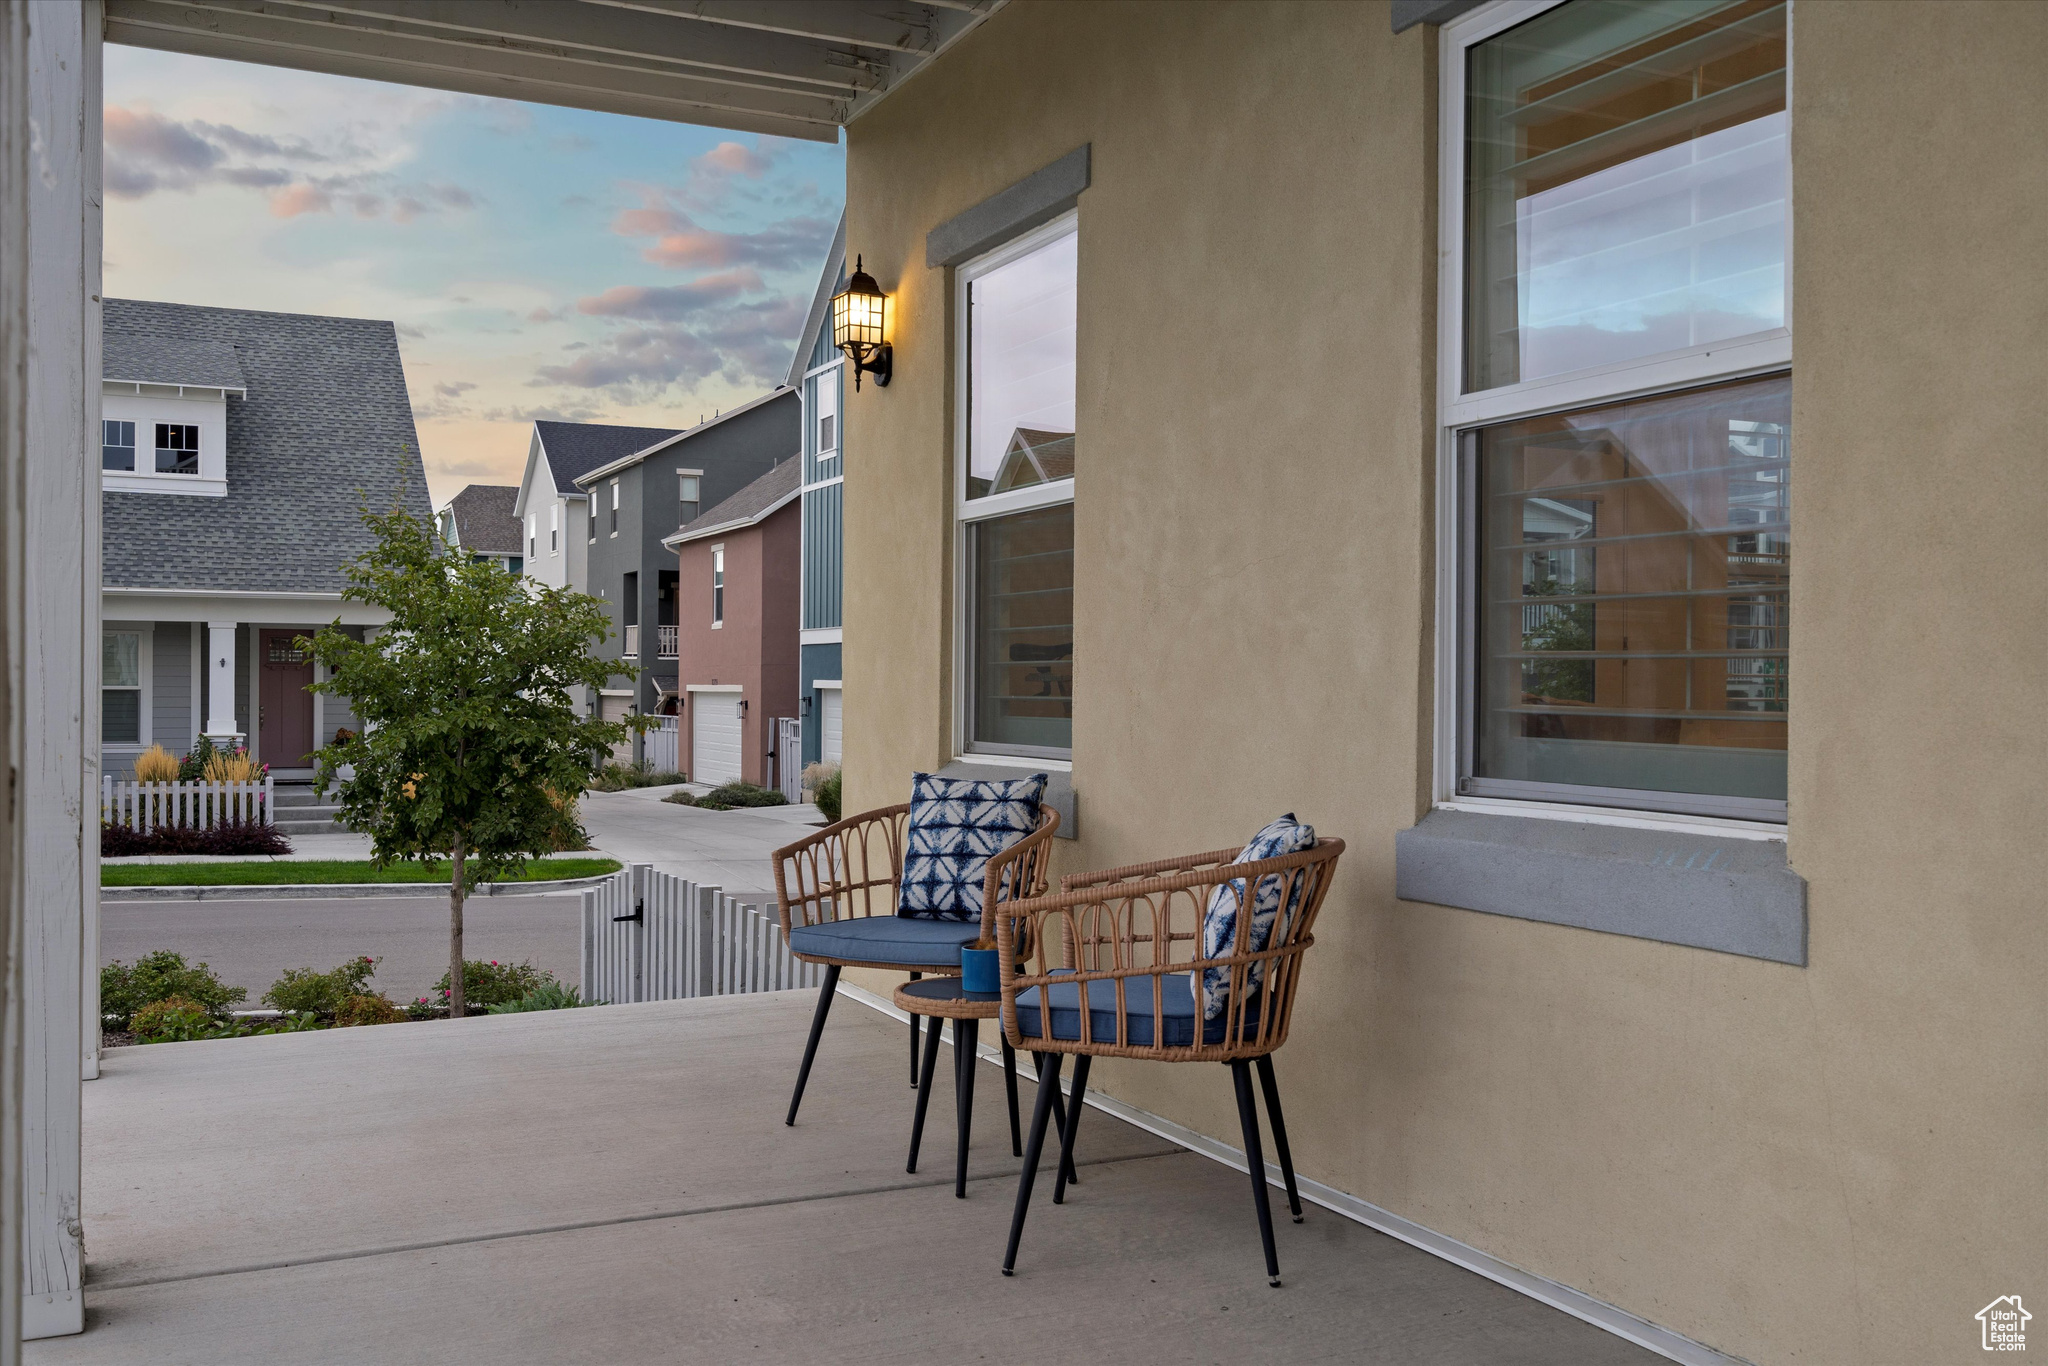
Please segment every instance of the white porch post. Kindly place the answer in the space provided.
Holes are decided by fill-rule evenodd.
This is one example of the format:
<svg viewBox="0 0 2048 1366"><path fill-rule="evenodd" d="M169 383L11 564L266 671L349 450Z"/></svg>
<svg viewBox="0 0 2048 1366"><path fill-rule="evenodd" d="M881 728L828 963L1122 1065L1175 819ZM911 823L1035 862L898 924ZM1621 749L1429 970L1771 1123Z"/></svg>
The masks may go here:
<svg viewBox="0 0 2048 1366"><path fill-rule="evenodd" d="M236 622L230 621L207 621L206 666L208 685L207 721L203 733L216 744L239 745L245 736L238 728L235 712L236 653Z"/></svg>
<svg viewBox="0 0 2048 1366"><path fill-rule="evenodd" d="M99 389L101 6L45 1L27 5L27 105L37 133L27 194L28 348L25 392L26 452L20 513L8 522L21 547L19 711L10 724L20 746L18 871L10 884L20 932L20 1225L20 1335L31 1339L83 1331L80 1202L81 1069L91 1066L83 1035L94 1005L84 987L89 973L96 979L97 818L89 793L96 788L100 622L97 460ZM11 1345L0 1341L0 1360L13 1360Z"/></svg>

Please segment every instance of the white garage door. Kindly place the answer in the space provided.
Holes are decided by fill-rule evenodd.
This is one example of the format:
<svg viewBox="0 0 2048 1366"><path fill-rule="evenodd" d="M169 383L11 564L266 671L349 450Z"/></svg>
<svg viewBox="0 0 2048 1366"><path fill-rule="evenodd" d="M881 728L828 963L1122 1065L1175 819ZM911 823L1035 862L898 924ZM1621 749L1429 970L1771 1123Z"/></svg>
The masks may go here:
<svg viewBox="0 0 2048 1366"><path fill-rule="evenodd" d="M715 785L740 779L742 736L739 695L730 693L697 692L690 694L689 709L693 712L691 780Z"/></svg>
<svg viewBox="0 0 2048 1366"><path fill-rule="evenodd" d="M841 764L843 723L842 691L836 687L819 689L821 719L821 758L824 763L836 765Z"/></svg>

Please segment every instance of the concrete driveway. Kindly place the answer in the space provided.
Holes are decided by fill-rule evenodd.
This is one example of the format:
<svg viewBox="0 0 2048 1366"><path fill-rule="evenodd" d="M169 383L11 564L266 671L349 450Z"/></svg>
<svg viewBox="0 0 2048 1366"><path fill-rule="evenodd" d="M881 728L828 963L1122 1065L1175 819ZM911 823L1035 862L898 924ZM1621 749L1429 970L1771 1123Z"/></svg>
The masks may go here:
<svg viewBox="0 0 2048 1366"><path fill-rule="evenodd" d="M659 870L702 884L719 886L738 899L766 906L774 905L771 852L798 839L824 823L815 806L808 804L718 812L666 803L661 799L675 788L663 786L615 793L587 792L581 802L582 816L594 847L624 863L650 862Z"/></svg>
<svg viewBox="0 0 2048 1366"><path fill-rule="evenodd" d="M942 1066L922 1170L903 1171L910 1102L900 1024L842 998L796 1128L780 1122L812 1003L808 993L783 993L116 1050L85 1092L86 1333L26 1345L31 1366L324 1363L951 1362L1303 1362L1595 1366L1659 1359L1588 1325L1320 1208L1278 1228L1284 1288L1267 1288L1244 1176L1091 1109L1082 1125L1080 1186L1056 1208L1042 1179L1015 1279L997 1274L1016 1182L995 1069L981 1067L968 1200L952 1195L950 1068Z"/></svg>

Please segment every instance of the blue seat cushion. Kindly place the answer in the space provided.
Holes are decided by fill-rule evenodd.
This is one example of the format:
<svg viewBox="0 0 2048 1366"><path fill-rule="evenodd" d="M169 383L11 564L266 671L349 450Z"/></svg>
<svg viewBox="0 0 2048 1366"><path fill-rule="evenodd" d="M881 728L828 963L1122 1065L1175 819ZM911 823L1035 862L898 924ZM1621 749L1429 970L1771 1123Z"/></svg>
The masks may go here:
<svg viewBox="0 0 2048 1366"><path fill-rule="evenodd" d="M898 912L905 917L931 917L977 922L981 919L988 860L1036 830L1047 774L1040 773L1005 781L945 778L922 772L913 775Z"/></svg>
<svg viewBox="0 0 2048 1366"><path fill-rule="evenodd" d="M979 921L964 921L893 915L878 915L843 919L792 929L787 939L794 952L825 958L926 968L937 966L958 968L960 948L977 940L980 930Z"/></svg>
<svg viewBox="0 0 2048 1366"><path fill-rule="evenodd" d="M1123 979L1128 1044L1153 1047L1154 1020L1153 999L1154 982L1161 982L1161 1047L1191 1047L1195 1036L1196 1002L1186 971L1159 978L1143 975ZM1105 979L1088 981L1090 1042L1116 1044L1116 982ZM1081 1040L1079 983L1055 983L1050 986L1051 1039L1074 1041ZM1017 995L1019 1030L1026 1040L1044 1036L1039 1021L1041 987L1032 987ZM1223 1043L1229 1021L1225 1016L1205 1020L1201 1034L1205 1045ZM1257 1001L1246 1010L1245 1032L1254 1033L1259 1019Z"/></svg>

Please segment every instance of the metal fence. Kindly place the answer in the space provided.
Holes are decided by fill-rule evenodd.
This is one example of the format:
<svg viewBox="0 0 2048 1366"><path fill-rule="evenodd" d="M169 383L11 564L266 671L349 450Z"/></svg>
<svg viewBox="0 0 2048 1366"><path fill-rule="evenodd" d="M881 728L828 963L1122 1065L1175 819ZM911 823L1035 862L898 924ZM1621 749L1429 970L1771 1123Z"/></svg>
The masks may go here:
<svg viewBox="0 0 2048 1366"><path fill-rule="evenodd" d="M617 1004L813 987L823 980L824 967L798 961L784 945L776 913L730 899L719 887L699 885L636 863L582 894L581 991L584 999Z"/></svg>
<svg viewBox="0 0 2048 1366"><path fill-rule="evenodd" d="M275 824L274 779L268 776L259 781L241 783L185 782L159 783L124 782L103 774L101 792L101 819L104 824L123 826L145 833L164 827L206 829L235 824Z"/></svg>
<svg viewBox="0 0 2048 1366"><path fill-rule="evenodd" d="M803 802L802 783L802 736L801 721L797 718L777 718L777 772L781 793L791 803Z"/></svg>
<svg viewBox="0 0 2048 1366"><path fill-rule="evenodd" d="M643 739L644 764L652 771L658 773L672 773L680 770L679 717L668 716L655 718L655 725L645 732Z"/></svg>

